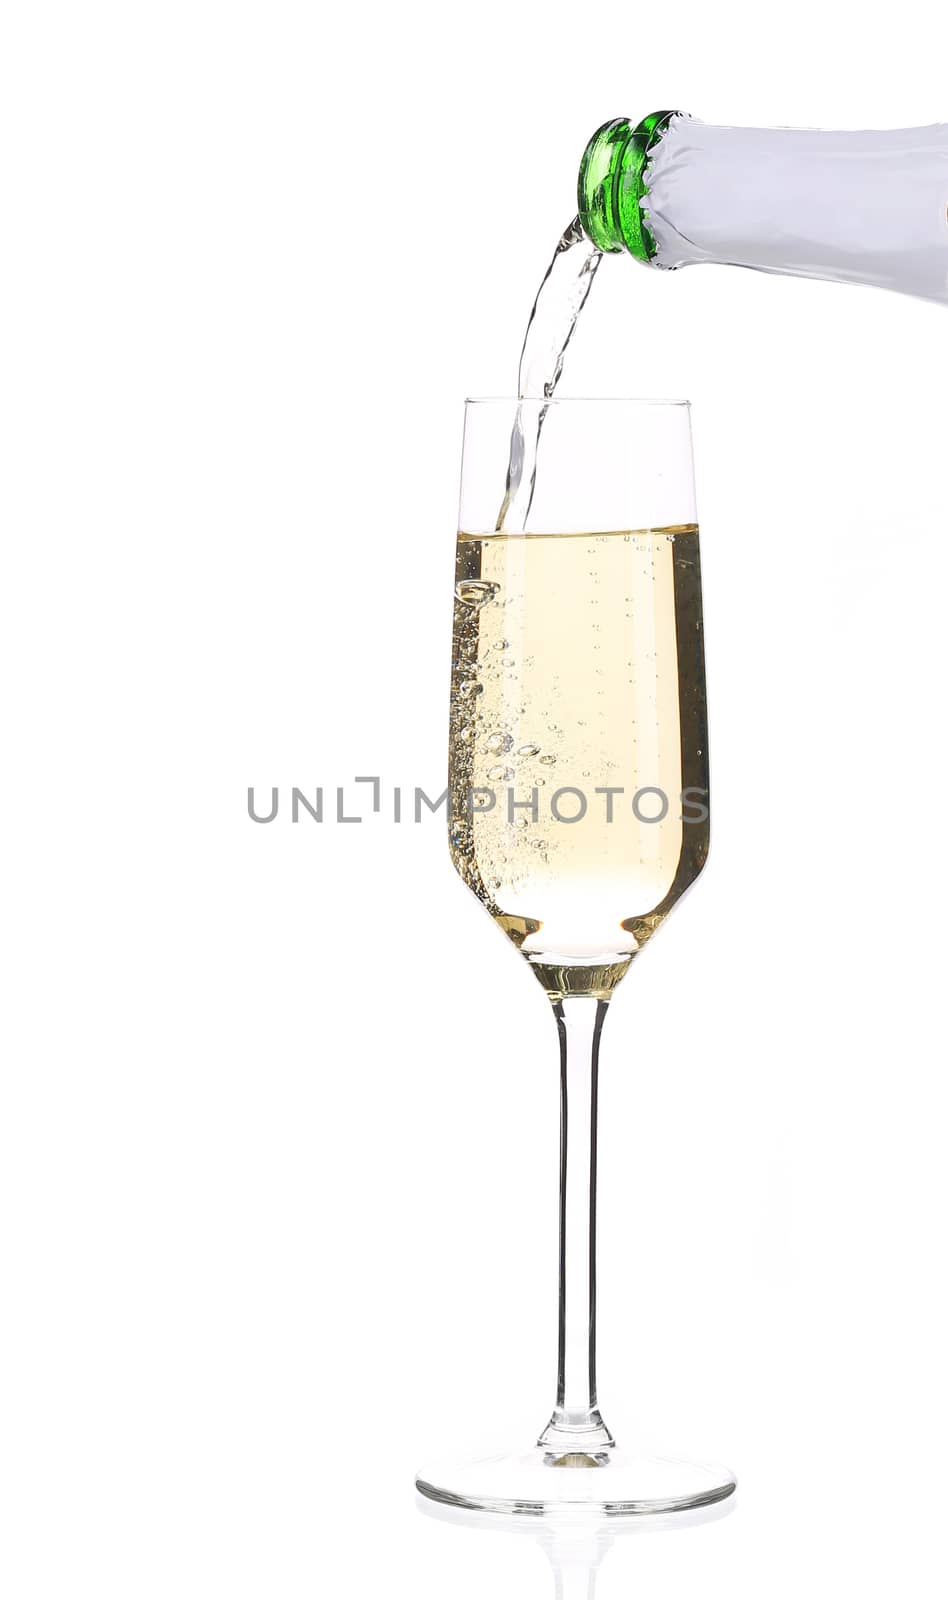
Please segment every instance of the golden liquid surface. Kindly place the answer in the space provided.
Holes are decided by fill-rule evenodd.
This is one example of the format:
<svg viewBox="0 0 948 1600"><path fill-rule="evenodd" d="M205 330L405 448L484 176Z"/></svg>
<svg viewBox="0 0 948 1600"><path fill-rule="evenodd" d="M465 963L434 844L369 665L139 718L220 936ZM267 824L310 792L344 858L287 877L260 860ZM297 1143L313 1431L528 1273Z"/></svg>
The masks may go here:
<svg viewBox="0 0 948 1600"><path fill-rule="evenodd" d="M450 845L456 870L532 964L548 992L609 994L631 960L701 869L709 846L707 744L698 533L693 525L655 530L582 534L458 536L450 722Z"/></svg>

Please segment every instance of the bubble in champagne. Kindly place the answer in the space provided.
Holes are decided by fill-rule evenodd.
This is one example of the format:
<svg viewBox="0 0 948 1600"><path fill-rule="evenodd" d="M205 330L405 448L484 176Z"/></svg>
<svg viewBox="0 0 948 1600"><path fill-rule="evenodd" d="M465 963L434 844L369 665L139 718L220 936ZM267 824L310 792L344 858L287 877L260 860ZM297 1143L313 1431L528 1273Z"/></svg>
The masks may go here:
<svg viewBox="0 0 948 1600"><path fill-rule="evenodd" d="M499 584L483 580L463 579L456 584L455 593L459 601L470 606L476 610L496 597L500 589Z"/></svg>

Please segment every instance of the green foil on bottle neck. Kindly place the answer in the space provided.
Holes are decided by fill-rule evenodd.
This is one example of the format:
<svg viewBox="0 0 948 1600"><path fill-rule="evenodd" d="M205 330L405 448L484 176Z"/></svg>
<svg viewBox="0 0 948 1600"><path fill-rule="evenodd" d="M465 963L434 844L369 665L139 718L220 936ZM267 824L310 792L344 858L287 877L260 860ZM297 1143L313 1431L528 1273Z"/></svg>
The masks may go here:
<svg viewBox="0 0 948 1600"><path fill-rule="evenodd" d="M627 119L618 118L604 124L588 143L581 162L578 185L578 209L584 231L598 249L611 253L625 250L646 264L656 255L657 246L641 202L647 194L644 175L650 153L677 111L666 110L650 114L633 128Z"/></svg>

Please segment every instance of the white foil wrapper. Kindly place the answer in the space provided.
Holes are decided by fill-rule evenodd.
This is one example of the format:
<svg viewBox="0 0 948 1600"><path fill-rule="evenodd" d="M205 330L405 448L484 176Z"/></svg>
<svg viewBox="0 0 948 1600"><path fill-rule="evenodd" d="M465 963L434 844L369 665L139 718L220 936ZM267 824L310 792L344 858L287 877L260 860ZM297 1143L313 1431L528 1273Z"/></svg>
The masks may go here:
<svg viewBox="0 0 948 1600"><path fill-rule="evenodd" d="M643 205L658 248L654 264L667 270L703 261L739 265L773 273L869 284L948 304L948 125L886 131L832 132L790 129L752 129L712 126L682 115L674 118L652 154L646 176L648 193Z"/></svg>

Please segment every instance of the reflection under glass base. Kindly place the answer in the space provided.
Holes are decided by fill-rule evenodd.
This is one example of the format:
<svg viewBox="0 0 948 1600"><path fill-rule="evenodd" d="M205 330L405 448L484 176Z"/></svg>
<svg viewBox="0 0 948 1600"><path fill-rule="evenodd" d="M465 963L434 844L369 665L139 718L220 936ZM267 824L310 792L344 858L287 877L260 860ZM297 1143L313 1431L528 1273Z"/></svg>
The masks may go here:
<svg viewBox="0 0 948 1600"><path fill-rule="evenodd" d="M598 1452L571 1451L559 1455L539 1445L523 1453L497 1456L467 1463L439 1463L421 1472L415 1481L419 1491L431 1500L467 1509L535 1515L588 1510L603 1516L639 1516L691 1509L713 1504L733 1494L737 1481L726 1468L675 1459L637 1455L614 1447Z"/></svg>

